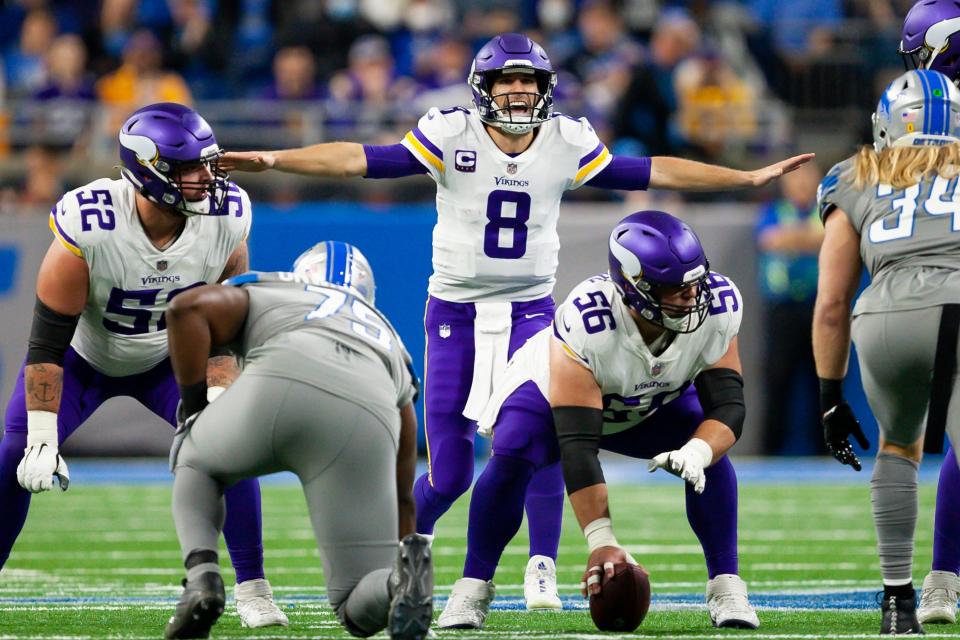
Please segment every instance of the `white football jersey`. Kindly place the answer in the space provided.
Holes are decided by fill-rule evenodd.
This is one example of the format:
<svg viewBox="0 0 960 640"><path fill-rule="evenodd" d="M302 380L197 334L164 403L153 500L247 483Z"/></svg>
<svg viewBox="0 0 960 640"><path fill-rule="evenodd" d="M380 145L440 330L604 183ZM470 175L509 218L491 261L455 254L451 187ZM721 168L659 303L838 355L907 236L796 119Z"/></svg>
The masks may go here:
<svg viewBox="0 0 960 640"><path fill-rule="evenodd" d="M593 277L579 284L556 310L553 326L538 333L514 354L503 377L505 388L494 391L494 397L480 421L482 432L494 424L500 406L514 389L527 380L534 380L545 398L549 398L549 346L552 335L560 338L569 356L590 370L600 387L603 398L604 434L617 433L640 423L685 391L700 372L717 362L727 351L732 340L738 333L742 317L742 299L734 282L712 271L707 280L714 296L706 321L695 332L676 335L666 350L657 357L651 353L613 282L604 274Z"/></svg>
<svg viewBox="0 0 960 640"><path fill-rule="evenodd" d="M612 157L585 118L576 119L556 113L542 125L529 149L513 157L498 149L475 111L458 107L450 109L431 109L405 137L402 144L425 166L437 184L437 222L433 234L433 272L429 284L429 294L450 302L505 301L527 301L550 295L553 289L558 261L559 241L557 230L560 202L564 191L582 186L609 164Z"/></svg>
<svg viewBox="0 0 960 640"><path fill-rule="evenodd" d="M160 363L168 355L165 311L171 299L186 289L217 281L230 255L247 237L253 217L248 194L233 183L229 183L226 214L217 216L199 215L188 217L183 231L173 244L161 251L147 238L136 211L134 187L123 179L99 179L64 195L51 211L49 224L54 234L67 249L87 262L89 273L89 295L71 345L94 368L109 376L126 376L146 371Z"/></svg>

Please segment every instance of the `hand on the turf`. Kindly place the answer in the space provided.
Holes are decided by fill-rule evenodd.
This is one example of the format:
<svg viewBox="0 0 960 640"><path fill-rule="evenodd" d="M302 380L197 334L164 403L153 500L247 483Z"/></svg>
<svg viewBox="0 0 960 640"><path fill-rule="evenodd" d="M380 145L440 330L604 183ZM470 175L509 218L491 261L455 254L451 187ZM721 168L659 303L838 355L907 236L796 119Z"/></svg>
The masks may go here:
<svg viewBox="0 0 960 640"><path fill-rule="evenodd" d="M232 171L251 172L261 172L271 168L275 165L276 158L273 153L258 151L252 151L250 152L228 152L219 158L218 167L228 173Z"/></svg>
<svg viewBox="0 0 960 640"><path fill-rule="evenodd" d="M59 455L57 446L49 443L41 443L29 446L25 449L24 456L17 468L17 479L19 484L28 491L35 493L51 490L54 486L53 477L57 476L59 487L65 492L69 487L69 474L67 466L63 458Z"/></svg>
<svg viewBox="0 0 960 640"><path fill-rule="evenodd" d="M587 565L587 569L584 573L580 586L583 597L600 593L604 573L608 579L614 577L614 565L625 563L637 565L646 573L645 569L624 549L618 546L603 546L597 548L590 554Z"/></svg>
<svg viewBox="0 0 960 640"><path fill-rule="evenodd" d="M677 450L662 453L649 460L648 471L653 472L661 468L681 478L693 487L694 491L699 495L704 492L706 480L702 458L697 452L682 448Z"/></svg>
<svg viewBox="0 0 960 640"><path fill-rule="evenodd" d="M763 186L787 173L795 170L815 157L814 153L807 153L792 157L760 169L750 172L750 179L752 186L757 187Z"/></svg>
<svg viewBox="0 0 960 640"><path fill-rule="evenodd" d="M861 464L848 438L852 434L862 448L867 449L870 445L850 407L846 402L842 402L824 413L822 421L825 443L831 454L842 464L851 466L856 472L861 470Z"/></svg>

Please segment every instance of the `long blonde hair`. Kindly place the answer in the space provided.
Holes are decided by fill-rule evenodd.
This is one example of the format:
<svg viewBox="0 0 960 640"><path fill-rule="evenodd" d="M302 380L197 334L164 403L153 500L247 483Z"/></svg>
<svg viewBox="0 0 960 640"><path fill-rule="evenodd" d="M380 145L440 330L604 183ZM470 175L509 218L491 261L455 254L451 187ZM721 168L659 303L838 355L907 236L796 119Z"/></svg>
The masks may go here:
<svg viewBox="0 0 960 640"><path fill-rule="evenodd" d="M851 171L854 177L853 183L858 189L870 184L888 184L898 191L916 184L928 175L938 175L949 180L960 174L960 143L951 143L943 146L920 146L886 147L878 154L870 144L860 148Z"/></svg>

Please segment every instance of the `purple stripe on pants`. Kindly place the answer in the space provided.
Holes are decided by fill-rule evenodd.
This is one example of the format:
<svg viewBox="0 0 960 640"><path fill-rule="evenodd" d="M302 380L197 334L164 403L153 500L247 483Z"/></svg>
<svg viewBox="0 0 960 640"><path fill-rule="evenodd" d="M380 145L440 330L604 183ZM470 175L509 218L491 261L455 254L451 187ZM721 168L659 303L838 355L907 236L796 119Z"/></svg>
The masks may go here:
<svg viewBox="0 0 960 640"><path fill-rule="evenodd" d="M135 399L172 426L176 426L176 410L179 399L179 393L168 358L144 373L123 377L111 377L97 371L70 347L64 356L62 397L58 418L58 436L61 444L85 422L103 403L114 397L127 396ZM18 485L15 472L26 446L27 416L25 400L24 367L21 367L13 393L6 409L4 438L0 441L0 511L4 516L0 521L0 568L5 563L26 520L31 494ZM260 496L258 480L252 479L235 484L226 491L227 516L223 533L240 582L263 577L262 538L260 515Z"/></svg>

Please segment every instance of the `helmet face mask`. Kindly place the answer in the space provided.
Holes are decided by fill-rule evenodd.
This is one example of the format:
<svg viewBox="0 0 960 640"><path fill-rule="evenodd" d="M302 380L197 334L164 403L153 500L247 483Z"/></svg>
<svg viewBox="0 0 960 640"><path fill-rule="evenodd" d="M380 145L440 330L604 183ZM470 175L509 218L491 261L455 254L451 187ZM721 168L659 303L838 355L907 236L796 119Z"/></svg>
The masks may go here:
<svg viewBox="0 0 960 640"><path fill-rule="evenodd" d="M608 258L611 278L623 296L624 303L645 320L676 333L692 333L702 326L709 313L712 295L707 279L709 275L709 265L697 235L683 222L667 213L656 211L643 211L628 216L616 226L610 236ZM688 303L673 300L690 300Z"/></svg>
<svg viewBox="0 0 960 640"><path fill-rule="evenodd" d="M553 111L553 93L557 78L542 47L522 34L505 34L495 37L484 46L474 59L467 79L481 120L485 123L499 128L506 133L518 135L528 133L548 120ZM502 77L511 74L530 74L536 79L537 92L512 92L494 94L494 83ZM525 108L521 111L513 109L522 104Z"/></svg>
<svg viewBox="0 0 960 640"><path fill-rule="evenodd" d="M373 272L365 256L355 247L349 243L338 241L323 241L304 251L294 262L292 271L311 284L317 286L332 285L347 289L365 300L368 304L373 305L375 300L375 284Z"/></svg>
<svg viewBox="0 0 960 640"><path fill-rule="evenodd" d="M925 70L914 70L901 75L890 83L881 96L876 110L872 116L874 148L877 153L888 147L923 146L940 146L960 141L960 89L944 75L938 72Z"/></svg>
<svg viewBox="0 0 960 640"><path fill-rule="evenodd" d="M130 116L121 128L119 135L120 167L122 176L150 201L185 215L223 215L227 199L228 175L219 168L219 158L223 153L206 121L190 108L174 103L158 103L140 109ZM185 174L197 174L201 164L209 178L183 180Z"/></svg>

